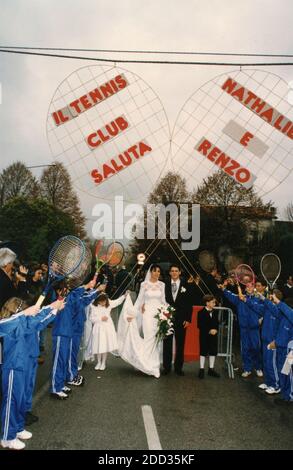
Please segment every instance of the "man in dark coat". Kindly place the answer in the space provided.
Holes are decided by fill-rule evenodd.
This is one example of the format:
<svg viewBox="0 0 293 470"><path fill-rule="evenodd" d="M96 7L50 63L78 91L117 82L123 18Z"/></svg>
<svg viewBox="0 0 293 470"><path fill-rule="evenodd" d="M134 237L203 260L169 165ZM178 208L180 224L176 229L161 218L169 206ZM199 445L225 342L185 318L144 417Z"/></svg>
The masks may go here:
<svg viewBox="0 0 293 470"><path fill-rule="evenodd" d="M18 297L23 298L27 296L26 285L26 276L28 271L25 267L21 266L19 267L14 276L13 273L14 267L14 263L16 259L16 255L13 251L8 248L1 248L0 251L0 309L9 298L14 297Z"/></svg>
<svg viewBox="0 0 293 470"><path fill-rule="evenodd" d="M289 275L287 281L287 282L284 286L282 290L283 295L284 299L291 298L293 297L293 276L291 275Z"/></svg>
<svg viewBox="0 0 293 470"><path fill-rule="evenodd" d="M175 309L174 329L176 345L176 352L174 366L175 373L180 376L184 375L182 369L184 361L184 349L186 329L191 322L192 310L192 302L191 287L180 279L181 271L179 266L172 264L169 271L170 279L166 283L165 288L166 302ZM171 371L173 342L173 334L164 339L163 344L163 375L167 375Z"/></svg>
<svg viewBox="0 0 293 470"><path fill-rule="evenodd" d="M205 357L209 355L209 364L208 375L218 378L221 376L214 370L215 358L217 354L219 321L218 320L218 311L214 309L216 302L214 295L205 295L203 298L204 308L198 312L197 324L200 334L200 363L199 378L204 379L204 371Z"/></svg>

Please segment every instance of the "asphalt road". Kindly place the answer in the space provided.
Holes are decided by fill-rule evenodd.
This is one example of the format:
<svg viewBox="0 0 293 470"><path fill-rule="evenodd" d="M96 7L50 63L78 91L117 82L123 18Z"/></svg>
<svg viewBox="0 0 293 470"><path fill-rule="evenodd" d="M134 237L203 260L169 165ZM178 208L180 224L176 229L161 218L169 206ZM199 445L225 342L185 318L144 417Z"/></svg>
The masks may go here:
<svg viewBox="0 0 293 470"><path fill-rule="evenodd" d="M81 373L87 378L84 386L74 388L68 400L60 401L50 398L46 385L51 362L47 354L46 363L39 368L36 400L33 412L39 416L39 422L27 428L33 432L33 438L27 442L27 450L40 449L145 450L149 449L141 407L147 405L151 407L160 444L163 450L242 449L293 449L293 407L279 407L274 404L274 397L268 396L256 387L261 381L255 377L244 380L238 374L234 380L228 378L221 361L217 359L217 370L222 374L220 379L208 377L203 380L197 379L198 363L185 364L185 377L178 377L174 373L157 379L146 376L130 367L120 359L110 355L106 371L94 371L94 364L87 364Z"/></svg>

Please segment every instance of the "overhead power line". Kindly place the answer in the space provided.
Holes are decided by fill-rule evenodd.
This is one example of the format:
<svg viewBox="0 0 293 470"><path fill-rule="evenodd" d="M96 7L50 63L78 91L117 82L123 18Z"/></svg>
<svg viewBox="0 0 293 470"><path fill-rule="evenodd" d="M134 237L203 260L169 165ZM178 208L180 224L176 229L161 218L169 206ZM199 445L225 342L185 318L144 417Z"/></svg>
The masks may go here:
<svg viewBox="0 0 293 470"><path fill-rule="evenodd" d="M293 62L255 62L251 63L233 62L220 62L198 61L178 61L156 60L129 59L109 58L103 58L80 56L75 56L63 54L52 54L41 52L32 52L21 50L12 50L4 49L0 47L0 53L6 53L26 55L47 57L68 59L75 60L83 60L100 62L115 63L130 63L151 64L174 65L200 65L223 66L289 66L293 65Z"/></svg>
<svg viewBox="0 0 293 470"><path fill-rule="evenodd" d="M282 57L293 58L293 54L277 54L255 53L237 53L231 52L227 53L221 52L209 52L187 51L175 51L133 50L106 49L96 49L74 48L60 48L40 47L18 46L0 46L0 49L30 50L49 51L83 52L109 53L140 54L153 54L176 55L187 55L210 56L224 56L247 57Z"/></svg>

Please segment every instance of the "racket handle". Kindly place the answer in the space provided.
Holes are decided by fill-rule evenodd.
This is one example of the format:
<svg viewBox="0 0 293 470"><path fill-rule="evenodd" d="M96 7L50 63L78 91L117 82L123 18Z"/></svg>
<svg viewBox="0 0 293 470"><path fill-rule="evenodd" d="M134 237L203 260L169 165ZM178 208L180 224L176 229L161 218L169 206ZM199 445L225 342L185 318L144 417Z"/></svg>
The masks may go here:
<svg viewBox="0 0 293 470"><path fill-rule="evenodd" d="M239 282L237 285L238 295L241 296L243 295L241 287L240 288Z"/></svg>
<svg viewBox="0 0 293 470"><path fill-rule="evenodd" d="M38 307L42 307L41 306L44 301L46 296L44 295L40 295L36 303L37 308Z"/></svg>

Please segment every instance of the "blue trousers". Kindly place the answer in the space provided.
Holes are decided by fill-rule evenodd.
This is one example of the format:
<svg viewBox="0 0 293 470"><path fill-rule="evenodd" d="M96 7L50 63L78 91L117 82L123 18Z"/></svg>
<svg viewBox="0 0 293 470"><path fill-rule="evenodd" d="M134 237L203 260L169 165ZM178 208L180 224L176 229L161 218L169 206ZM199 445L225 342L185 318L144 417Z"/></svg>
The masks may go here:
<svg viewBox="0 0 293 470"><path fill-rule="evenodd" d="M12 440L16 438L16 434L24 430L25 416L25 372L21 370L10 369L2 368L2 395L1 418L1 434L3 440Z"/></svg>
<svg viewBox="0 0 293 470"><path fill-rule="evenodd" d="M278 389L280 385L278 370L277 363L277 351L275 350L268 350L267 347L269 343L264 341L263 346L263 359L264 371L263 369L264 375L264 382L268 387L272 387L276 389Z"/></svg>
<svg viewBox="0 0 293 470"><path fill-rule="evenodd" d="M52 393L56 393L60 392L65 385L67 372L69 352L70 348L70 342L71 338L63 336L53 336L53 365L52 376L51 389Z"/></svg>
<svg viewBox="0 0 293 470"><path fill-rule="evenodd" d="M251 372L253 368L257 370L261 370L262 368L261 351L261 347L259 329L248 329L240 328L241 348L241 355L243 363L243 367L244 371Z"/></svg>
<svg viewBox="0 0 293 470"><path fill-rule="evenodd" d="M35 386L37 371L38 365L37 358L31 357L29 357L28 362L28 367L25 374L25 407L26 411L30 411L32 410L32 406L33 394Z"/></svg>
<svg viewBox="0 0 293 470"><path fill-rule="evenodd" d="M281 396L286 400L292 400L293 402L293 385L292 366L289 375L282 374L281 371L282 368L286 359L287 353L288 353L287 348L279 347L277 347L277 364L280 380Z"/></svg>
<svg viewBox="0 0 293 470"><path fill-rule="evenodd" d="M74 335L71 340L70 343L70 348L68 364L67 377L67 381L72 381L78 374L78 356L82 335L82 334L78 335Z"/></svg>

